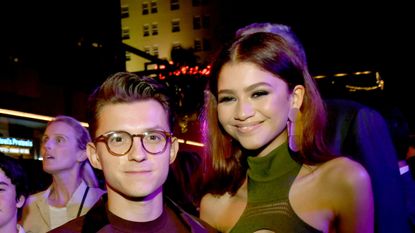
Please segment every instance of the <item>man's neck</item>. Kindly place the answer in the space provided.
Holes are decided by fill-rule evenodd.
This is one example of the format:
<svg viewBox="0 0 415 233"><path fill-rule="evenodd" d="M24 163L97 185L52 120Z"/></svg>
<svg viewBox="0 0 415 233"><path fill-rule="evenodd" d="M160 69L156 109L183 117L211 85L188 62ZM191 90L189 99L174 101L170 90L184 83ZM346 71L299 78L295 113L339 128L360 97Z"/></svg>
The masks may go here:
<svg viewBox="0 0 415 233"><path fill-rule="evenodd" d="M163 194L161 190L154 195L149 198L126 198L125 196L121 195L113 190L108 189L108 210L115 215L126 220L137 222L148 222L153 220L157 218L162 214L163 208Z"/></svg>

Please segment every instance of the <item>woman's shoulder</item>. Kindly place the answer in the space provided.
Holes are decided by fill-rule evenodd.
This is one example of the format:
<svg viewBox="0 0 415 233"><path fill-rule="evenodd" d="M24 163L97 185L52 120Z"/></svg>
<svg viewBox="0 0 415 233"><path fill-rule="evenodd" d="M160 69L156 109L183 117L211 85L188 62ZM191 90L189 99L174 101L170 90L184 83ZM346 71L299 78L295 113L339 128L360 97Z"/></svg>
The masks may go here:
<svg viewBox="0 0 415 233"><path fill-rule="evenodd" d="M361 178L364 179L368 178L368 174L366 170L360 163L349 158L347 157L342 156L335 158L324 163L320 166L320 168L324 174L331 175L328 177L345 178L357 179Z"/></svg>
<svg viewBox="0 0 415 233"><path fill-rule="evenodd" d="M349 158L345 157L337 157L322 164L316 169L320 183L328 189L340 191L346 191L352 193L359 192L359 190L363 188L365 189L372 184L370 182L370 177L368 173L364 167L359 163Z"/></svg>
<svg viewBox="0 0 415 233"><path fill-rule="evenodd" d="M38 200L41 200L46 198L46 193L49 193L49 188L47 189L46 190L31 194L26 201L25 207L26 206L30 205Z"/></svg>
<svg viewBox="0 0 415 233"><path fill-rule="evenodd" d="M200 208L204 210L210 210L208 209L216 210L214 211L215 213L218 209L219 208L224 206L230 201L231 195L228 193L226 193L221 195L209 193L206 193L202 198L200 203L201 207Z"/></svg>

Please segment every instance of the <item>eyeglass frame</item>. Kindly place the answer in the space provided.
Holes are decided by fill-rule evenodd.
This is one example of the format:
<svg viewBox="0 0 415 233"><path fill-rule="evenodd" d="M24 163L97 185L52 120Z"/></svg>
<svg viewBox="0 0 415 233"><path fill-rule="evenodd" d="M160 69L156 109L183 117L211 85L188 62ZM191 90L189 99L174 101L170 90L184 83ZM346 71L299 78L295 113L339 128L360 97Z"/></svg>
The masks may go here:
<svg viewBox="0 0 415 233"><path fill-rule="evenodd" d="M131 148L133 147L134 141L134 137L136 137L140 138L141 146L147 153L154 155L160 154L164 152L165 152L168 143L171 143L173 135L173 133L161 130L150 130L142 133L136 134L130 134L129 132L121 130L116 130L118 131L112 131L102 134L94 139L93 142L95 144L98 142L104 142L108 152L113 155L116 156L123 156L130 152ZM126 133L131 138L131 142L129 147L127 151L124 153L120 154L115 152L111 150L108 144L108 140L109 140L111 134L115 134L113 133ZM144 146L143 139L148 133L152 133L153 132L160 133L164 135L166 139L166 142L163 148L160 152L155 153L148 151L148 149Z"/></svg>

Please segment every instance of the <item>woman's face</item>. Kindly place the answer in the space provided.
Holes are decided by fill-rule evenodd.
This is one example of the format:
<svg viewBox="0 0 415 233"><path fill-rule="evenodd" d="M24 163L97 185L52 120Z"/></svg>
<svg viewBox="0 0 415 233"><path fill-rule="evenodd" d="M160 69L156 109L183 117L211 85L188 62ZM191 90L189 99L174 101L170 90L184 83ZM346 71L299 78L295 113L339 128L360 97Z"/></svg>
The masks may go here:
<svg viewBox="0 0 415 233"><path fill-rule="evenodd" d="M290 94L287 84L279 78L271 73L260 69L258 66L252 63L244 62L240 63L228 63L224 65L219 75L218 86L218 118L220 123L226 131L246 149L251 150L262 149L259 156L267 155L273 149L287 140L286 128L288 117L288 113L290 106Z"/></svg>
<svg viewBox="0 0 415 233"><path fill-rule="evenodd" d="M42 143L41 150L43 161L43 169L50 174L66 170L72 170L79 161L82 161L87 158L82 159L82 153L86 153L79 149L77 142L77 136L75 130L69 125L63 122L54 122L47 127L45 131L42 139Z"/></svg>

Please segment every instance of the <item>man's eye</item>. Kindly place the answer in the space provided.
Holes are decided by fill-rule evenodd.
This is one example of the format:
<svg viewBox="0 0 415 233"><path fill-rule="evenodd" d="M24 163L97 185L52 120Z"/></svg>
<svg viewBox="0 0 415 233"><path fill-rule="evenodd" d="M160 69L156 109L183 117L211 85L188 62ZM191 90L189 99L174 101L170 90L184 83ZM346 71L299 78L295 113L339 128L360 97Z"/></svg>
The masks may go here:
<svg viewBox="0 0 415 233"><path fill-rule="evenodd" d="M109 143L114 144L120 144L124 143L125 139L121 136L113 136L109 138Z"/></svg>
<svg viewBox="0 0 415 233"><path fill-rule="evenodd" d="M147 136L146 135L145 140L153 143L162 141L163 139L161 135L156 134L152 134Z"/></svg>

